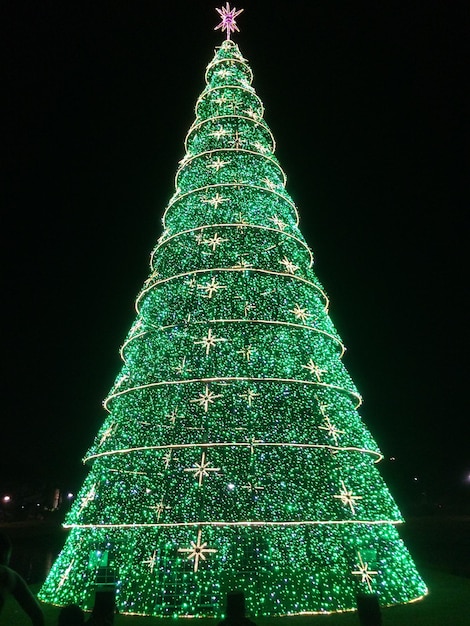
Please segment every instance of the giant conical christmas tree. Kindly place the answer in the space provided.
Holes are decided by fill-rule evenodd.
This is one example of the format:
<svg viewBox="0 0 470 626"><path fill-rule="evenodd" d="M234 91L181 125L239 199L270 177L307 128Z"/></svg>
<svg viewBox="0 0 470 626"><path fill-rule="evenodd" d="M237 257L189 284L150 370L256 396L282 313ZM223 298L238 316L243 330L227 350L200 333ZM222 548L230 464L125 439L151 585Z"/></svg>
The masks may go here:
<svg viewBox="0 0 470 626"><path fill-rule="evenodd" d="M38 596L44 601L61 605L73 602L91 608L95 587L103 572L114 576L119 612L155 615L222 615L226 592L236 587L244 590L248 611L254 615L277 615L355 609L357 592L377 592L382 605L412 601L427 592L395 527L403 519L375 465L382 456L357 412L361 399L342 362L343 344L328 315L328 298L312 268L312 254L299 229L296 206L285 187L285 176L274 154L274 139L263 117L263 106L252 86L252 72L230 37L237 13L228 6L219 12L228 35L206 70L206 87L196 103L196 118L186 137L186 153L176 174L176 190L163 216L164 230L151 256L151 272L136 300L137 317L121 349L123 366L104 405L109 414L85 458L90 472L65 522L70 534Z"/></svg>

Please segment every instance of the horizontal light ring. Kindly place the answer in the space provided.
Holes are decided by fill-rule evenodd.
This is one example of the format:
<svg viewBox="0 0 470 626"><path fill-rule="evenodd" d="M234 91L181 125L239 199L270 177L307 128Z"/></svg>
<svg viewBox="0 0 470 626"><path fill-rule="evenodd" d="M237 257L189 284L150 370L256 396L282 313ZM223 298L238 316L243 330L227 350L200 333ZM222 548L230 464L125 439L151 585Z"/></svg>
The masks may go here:
<svg viewBox="0 0 470 626"><path fill-rule="evenodd" d="M311 385L326 389L331 389L355 398L358 402L354 408L357 409L362 403L362 397L357 393L352 391L338 386L320 382L297 379L291 379L271 377L262 378L252 377L203 377L203 378L180 380L161 381L133 387L127 389L110 395L103 404L104 408L109 412L108 405L110 401L117 397L134 391L169 385L204 383L211 383L209 382L222 383L232 381L236 382L240 381L263 382L277 382L293 384Z"/></svg>
<svg viewBox="0 0 470 626"><path fill-rule="evenodd" d="M253 79L253 74L251 69L247 63L245 59L238 59L234 57L219 59L211 62L206 68L204 79L207 85L211 84L208 79L208 75L210 71L214 68L219 65L223 65L236 63L240 65L248 71L250 77L249 82L251 83Z"/></svg>
<svg viewBox="0 0 470 626"><path fill-rule="evenodd" d="M186 152L188 152L188 142L192 134L201 127L208 123L220 121L222 124L222 120L227 118L231 119L235 118L244 120L250 122L251 125L256 126L260 126L269 134L271 142L271 152L275 153L275 141L270 129L262 118L255 120L247 116L238 114L225 114L221 115L211 116L203 119L192 125L187 134L184 145ZM219 147L212 150L211 151L223 150L228 148Z"/></svg>
<svg viewBox="0 0 470 626"><path fill-rule="evenodd" d="M228 267L224 268L216 268L197 270L193 270L161 279L156 281L141 291L136 301L135 305L137 314L140 314L139 307L139 303L142 297L149 291L155 287L170 281L192 275L201 274L205 274L213 272L244 272L249 271L253 273L258 273L285 277L303 282L319 292L322 296L324 300L324 309L326 313L328 310L329 300L325 292L312 282L299 276L285 272L277 272L269 270L250 268L248 270L245 268L239 268Z"/></svg>
<svg viewBox="0 0 470 626"><path fill-rule="evenodd" d="M264 108L259 97L255 91L252 87L248 88L238 84L225 84L221 85L218 85L209 89L204 90L197 100L195 106L195 111L196 117L201 119L198 110L199 106L208 95L215 91L222 90L233 89L237 89L247 93L254 97L260 103L264 113Z"/></svg>
<svg viewBox="0 0 470 626"><path fill-rule="evenodd" d="M63 528L113 528L170 527L198 527L202 526L209 527L224 527L271 526L293 526L332 525L345 525L349 524L374 525L397 525L404 522L397 520L334 520L332 521L284 521L280 522L276 521L248 521L228 522L220 521L210 522L196 521L192 522L158 523L126 524L77 524L71 525L63 524Z"/></svg>
<svg viewBox="0 0 470 626"><path fill-rule="evenodd" d="M346 349L343 343L337 338L325 331L309 325L307 324L304 325L291 322L273 320L251 319L239 318L241 319L213 319L188 322L187 326L194 325L219 324L229 323L252 324L277 325L316 332L322 334L335 342L341 349L340 360L344 355ZM124 343L119 352L122 359L125 363L124 351L129 344L134 340L145 335L145 331L137 334L131 337ZM179 324L172 324L158 328L154 327L156 331L166 330L180 326L183 322Z"/></svg>
<svg viewBox="0 0 470 626"><path fill-rule="evenodd" d="M232 183L218 183L211 185L205 185L205 186L192 189L171 199L163 214L162 220L164 228L166 228L166 214L173 206L183 198L195 193L202 192L207 192L207 190L223 187L240 187L241 183L234 182ZM290 205L295 215L295 223L297 227L299 224L299 217L297 209L293 201L289 198L275 190L271 190L265 187L248 183L243 183L244 188L256 189L265 193L274 194Z"/></svg>
<svg viewBox="0 0 470 626"><path fill-rule="evenodd" d="M121 454L128 454L134 452L140 452L154 450L174 450L199 448L222 448L243 447L248 448L257 447L284 447L300 449L318 449L335 450L338 452L354 452L365 453L370 455L376 457L374 463L377 463L383 459L383 455L374 450L352 446L343 446L320 444L313 444L262 442L227 442L176 444L172 444L149 446L141 446L117 450L112 450L92 455L83 459L83 463L99 458Z"/></svg>
<svg viewBox="0 0 470 626"><path fill-rule="evenodd" d="M282 181L283 187L285 187L287 180L284 172L278 162L271 157L260 152L254 151L241 147L239 148L219 148L202 152L192 156L185 162L185 169L193 160L201 158L205 156L210 155L214 152L222 151L227 152L232 152L236 154L249 154L261 159L263 159L267 161L277 169L278 169L282 176ZM179 168L176 173L175 178L175 188L178 188L178 179L181 174L183 168Z"/></svg>
<svg viewBox="0 0 470 626"><path fill-rule="evenodd" d="M239 229L244 228L248 229L248 228L271 231L278 234L282 234L293 239L298 243L303 246L309 255L310 261L310 269L314 264L313 253L306 242L287 232L273 227L256 224L245 224L238 222L233 223L220 223L205 225L177 232L173 234L157 245L151 254L150 263L151 268L154 269L153 264L153 260L155 255L159 249L173 239L183 234L186 234L207 229L220 228L235 228Z"/></svg>

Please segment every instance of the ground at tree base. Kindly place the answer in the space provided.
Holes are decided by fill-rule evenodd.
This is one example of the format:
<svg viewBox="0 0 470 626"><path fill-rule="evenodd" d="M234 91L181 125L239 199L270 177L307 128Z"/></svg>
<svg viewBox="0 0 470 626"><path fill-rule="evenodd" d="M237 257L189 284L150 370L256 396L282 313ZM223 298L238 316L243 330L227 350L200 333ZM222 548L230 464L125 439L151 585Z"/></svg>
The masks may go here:
<svg viewBox="0 0 470 626"><path fill-rule="evenodd" d="M469 626L470 579L449 574L436 569L420 567L430 592L422 601L382 609L383 626L443 626L447 625L458 626ZM256 620L257 626L305 626L313 624L331 626L351 626L359 624L356 612L326 615L311 615L275 618L261 618ZM188 624L188 619L167 619L121 615L115 617L115 626L164 626L168 625L181 626ZM19 610L13 600L9 599L1 616L1 624L11 626L24 626L29 622ZM47 626L56 626L59 608L43 604ZM217 619L200 619L195 621L200 626L215 626ZM37 593L40 585L36 585L31 588Z"/></svg>

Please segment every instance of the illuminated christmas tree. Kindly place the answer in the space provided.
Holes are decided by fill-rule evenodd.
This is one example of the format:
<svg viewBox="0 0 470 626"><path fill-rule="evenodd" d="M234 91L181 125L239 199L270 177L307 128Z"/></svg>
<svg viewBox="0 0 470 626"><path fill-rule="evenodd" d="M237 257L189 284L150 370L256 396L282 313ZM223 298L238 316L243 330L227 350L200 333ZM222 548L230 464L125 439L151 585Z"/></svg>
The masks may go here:
<svg viewBox="0 0 470 626"><path fill-rule="evenodd" d="M238 12L227 5L218 11L227 36L207 68L206 86L196 104L196 118L187 135L184 156L176 173L175 191L163 216L164 231L151 255L151 272L136 300L137 316L121 349L123 365L104 404L109 414L85 458L90 471L64 525L70 529L68 539L40 592L41 600L61 605L73 602L91 608L96 584L105 576L114 579L119 612L164 616L202 615L221 616L227 591L243 589L248 611L255 616L350 610L356 608L356 593L377 593L382 605L408 602L423 596L427 590L395 528L403 519L375 465L382 455L356 410L362 401L342 362L344 346L328 314L328 298L312 268L312 254L298 226L297 208L285 187L285 176L274 154L275 140L263 117L263 106L252 85L252 72L230 35L235 31Z"/></svg>

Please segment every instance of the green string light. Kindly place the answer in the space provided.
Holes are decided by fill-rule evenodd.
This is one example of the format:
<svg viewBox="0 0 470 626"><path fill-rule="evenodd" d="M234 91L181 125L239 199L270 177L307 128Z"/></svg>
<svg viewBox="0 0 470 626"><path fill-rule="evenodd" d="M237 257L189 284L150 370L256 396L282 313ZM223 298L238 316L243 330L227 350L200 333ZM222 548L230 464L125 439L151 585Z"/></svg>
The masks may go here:
<svg viewBox="0 0 470 626"><path fill-rule="evenodd" d="M328 298L312 268L313 256L299 228L296 206L285 188L286 178L274 154L274 139L263 117L263 107L251 84L253 73L230 38L219 47L206 71L207 86L196 103L196 120L187 134L185 155L176 174L174 193L163 216L164 231L151 255L151 271L136 301L137 316L121 348L123 366L104 404L109 414L85 458L90 471L65 521L70 533L39 594L42 601L62 605L74 602L91 609L95 590L104 571L115 580L117 605L119 612L159 616L222 616L226 593L235 586L244 590L248 612L260 616L354 610L358 591L378 593L382 605L409 602L423 596L427 590L395 528L403 519L375 465L382 455L357 410L362 400L341 360L345 348L328 314Z"/></svg>

